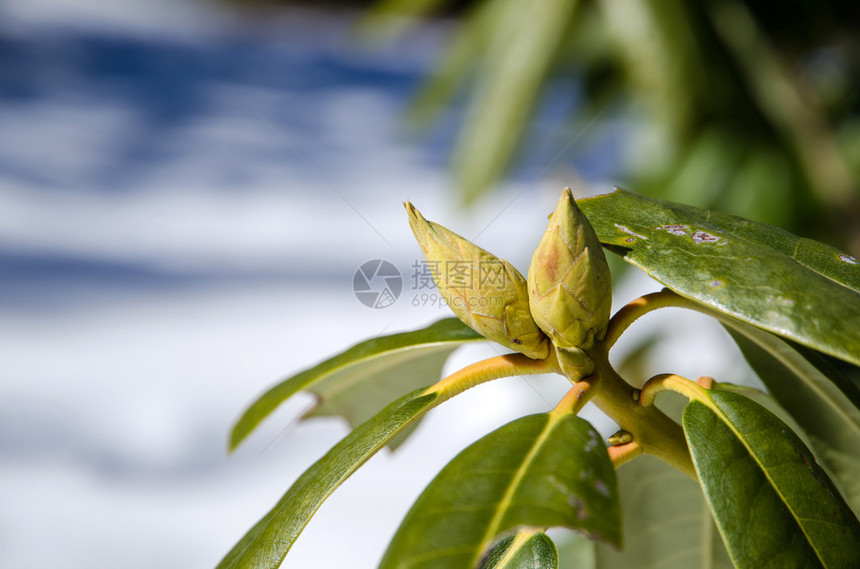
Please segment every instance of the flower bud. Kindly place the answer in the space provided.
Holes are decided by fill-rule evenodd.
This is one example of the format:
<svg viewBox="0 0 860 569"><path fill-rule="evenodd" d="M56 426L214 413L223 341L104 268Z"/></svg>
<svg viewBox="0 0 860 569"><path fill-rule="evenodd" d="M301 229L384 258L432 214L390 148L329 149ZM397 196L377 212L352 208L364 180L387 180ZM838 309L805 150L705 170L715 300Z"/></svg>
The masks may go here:
<svg viewBox="0 0 860 569"><path fill-rule="evenodd" d="M411 203L405 202L410 225L426 259L438 290L454 313L466 324L487 338L535 359L543 359L549 355L549 341L531 317L526 280L513 266L442 226L426 220Z"/></svg>
<svg viewBox="0 0 860 569"><path fill-rule="evenodd" d="M532 315L538 325L559 349L585 350L593 346L595 340L602 340L605 336L610 315L611 303L610 272L599 241L590 223L577 206L570 189L565 188L534 255L528 273L529 296ZM590 373L588 364L583 362L582 373ZM573 360L581 360L576 354Z"/></svg>

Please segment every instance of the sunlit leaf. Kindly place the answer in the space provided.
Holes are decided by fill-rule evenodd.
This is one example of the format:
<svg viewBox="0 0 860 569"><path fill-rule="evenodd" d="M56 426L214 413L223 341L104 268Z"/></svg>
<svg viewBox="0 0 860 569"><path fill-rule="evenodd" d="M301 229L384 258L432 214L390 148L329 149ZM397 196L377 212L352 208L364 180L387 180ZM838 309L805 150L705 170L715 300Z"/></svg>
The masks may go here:
<svg viewBox="0 0 860 569"><path fill-rule="evenodd" d="M381 564L381 569L469 569L477 564L496 537L521 526L536 528L567 527L619 546L621 541L620 512L615 472L601 437L588 422L574 415L552 413L527 416L509 423L486 436L463 451L443 469L418 498L392 541Z"/></svg>
<svg viewBox="0 0 860 569"><path fill-rule="evenodd" d="M440 379L442 366L451 352L464 342L483 340L481 336L454 317L438 321L424 329L375 338L362 342L311 368L282 381L258 398L243 414L234 427L230 439L230 449L235 449L253 430L258 424L288 398L301 391L310 391L319 398L319 406L309 415L343 415L353 427L364 422L393 399L420 387L425 387Z"/></svg>
<svg viewBox="0 0 860 569"><path fill-rule="evenodd" d="M392 403L375 417L359 426L301 475L270 512L265 515L233 548L218 565L217 569L273 569L279 567L287 553L313 515L328 496L345 480L407 425L440 401L441 397L435 393L423 394L421 389Z"/></svg>
<svg viewBox="0 0 860 569"><path fill-rule="evenodd" d="M579 205L589 218L603 244L677 293L722 313L849 362L860 365L860 292L856 289L860 273L860 262L833 248L800 240L790 241L784 231L761 224L743 223L733 216L721 216L693 207L645 198L622 190L613 193L580 200Z"/></svg>
<svg viewBox="0 0 860 569"><path fill-rule="evenodd" d="M552 540L542 531L531 529L524 529L510 536L506 537L495 544L481 563L480 569L558 569L558 553Z"/></svg>
<svg viewBox="0 0 860 569"><path fill-rule="evenodd" d="M821 361L814 365L817 354L762 331L746 326L736 326L729 331L752 368L769 390L771 395L798 423L808 436L816 455L833 474L845 494L846 499L855 511L860 511L860 411L857 406L859 400L856 385L839 376L838 372ZM854 395L854 401L847 395Z"/></svg>
<svg viewBox="0 0 860 569"><path fill-rule="evenodd" d="M784 567L860 567L860 524L809 450L797 436L773 414L747 398L732 392L716 390L709 393L715 410L698 401L691 401L684 413L683 423L693 460L706 496L732 560L738 568Z"/></svg>

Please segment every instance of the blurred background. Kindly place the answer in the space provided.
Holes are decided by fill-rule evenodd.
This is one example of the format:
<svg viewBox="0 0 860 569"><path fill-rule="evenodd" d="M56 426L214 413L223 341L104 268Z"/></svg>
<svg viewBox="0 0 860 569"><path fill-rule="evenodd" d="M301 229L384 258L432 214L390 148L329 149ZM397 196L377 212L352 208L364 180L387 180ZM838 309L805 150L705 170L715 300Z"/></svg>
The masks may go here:
<svg viewBox="0 0 860 569"><path fill-rule="evenodd" d="M212 567L305 469L348 431L337 418L295 421L314 401L303 396L282 406L232 457L226 454L227 433L240 412L267 386L363 339L420 327L449 313L414 281L418 256L401 203L410 199L427 215L525 270L562 187L571 186L579 197L611 190L612 185L772 223L860 255L860 8L853 2L612 1L340 2L317 4L189 0L6 0L0 4L0 505L0 567ZM291 552L284 567L374 567L409 504L446 461L482 434L522 414L550 409L566 390L561 377L508 379L470 391L433 412L399 451L378 455L325 504ZM634 382L665 371L741 383L757 382L724 332L707 318L669 310L636 324L615 351L618 364ZM367 308L352 292L356 268L372 258L390 260L403 276L403 290L391 307ZM660 285L614 261L616 307ZM489 346L470 346L455 353L446 370L496 353ZM613 426L586 412L607 435Z"/></svg>

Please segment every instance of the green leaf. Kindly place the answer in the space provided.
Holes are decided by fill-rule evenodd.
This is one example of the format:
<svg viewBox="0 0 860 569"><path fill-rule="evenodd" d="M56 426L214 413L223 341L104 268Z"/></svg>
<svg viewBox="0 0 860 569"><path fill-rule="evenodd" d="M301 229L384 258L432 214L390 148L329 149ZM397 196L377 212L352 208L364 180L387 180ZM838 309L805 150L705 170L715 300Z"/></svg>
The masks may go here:
<svg viewBox="0 0 860 569"><path fill-rule="evenodd" d="M465 342L485 339L454 317L438 321L424 329L375 338L362 342L311 368L282 381L258 398L242 415L231 432L229 447L233 451L254 429L258 424L288 398L301 391L310 391L319 398L319 406L308 415L342 415L355 427L371 417L393 399L415 389L432 384L440 378L442 366L451 352Z"/></svg>
<svg viewBox="0 0 860 569"><path fill-rule="evenodd" d="M860 524L809 450L797 436L773 414L750 400L732 391L709 391L711 408L699 401L691 401L684 412L683 423L693 460L706 496L732 560L738 568L827 567L851 568L860 566Z"/></svg>
<svg viewBox="0 0 860 569"><path fill-rule="evenodd" d="M679 204L645 198L623 190L608 194L580 200L579 205L589 218L603 244L680 295L727 315L856 365L860 365L860 262L835 249L792 236L776 228Z"/></svg>
<svg viewBox="0 0 860 569"><path fill-rule="evenodd" d="M857 406L860 396L855 385L841 376L810 350L794 345L768 333L743 325L734 324L728 330L750 365L782 408L786 410L810 438L811 445L816 455L832 473L843 490L848 502L855 511L860 511L860 411Z"/></svg>
<svg viewBox="0 0 860 569"><path fill-rule="evenodd" d="M218 565L216 569L273 569L279 567L290 548L315 512L329 495L345 480L398 433L418 417L443 399L438 393L423 394L423 390L418 390L392 403L375 417L359 426L301 475L270 512L265 515L233 548Z"/></svg>
<svg viewBox="0 0 860 569"><path fill-rule="evenodd" d="M558 569L558 552L554 543L544 532L532 529L523 529L513 535L506 537L493 546L480 565L480 569Z"/></svg>
<svg viewBox="0 0 860 569"><path fill-rule="evenodd" d="M552 412L524 417L501 427L465 449L443 469L418 498L390 544L381 564L380 569L471 569L477 565L487 548L497 536L521 526L536 528L567 527L619 546L621 542L620 511L615 473L602 439L589 423L575 415Z"/></svg>

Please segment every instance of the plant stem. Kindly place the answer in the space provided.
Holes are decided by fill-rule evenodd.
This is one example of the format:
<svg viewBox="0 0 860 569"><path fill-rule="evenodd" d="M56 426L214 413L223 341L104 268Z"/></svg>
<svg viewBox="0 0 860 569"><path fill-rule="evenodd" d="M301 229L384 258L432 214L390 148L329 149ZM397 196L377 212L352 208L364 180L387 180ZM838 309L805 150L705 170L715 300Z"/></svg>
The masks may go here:
<svg viewBox="0 0 860 569"><path fill-rule="evenodd" d="M553 410L552 413L561 415L572 414L578 414L585 405L595 394L596 390L592 388L592 381L584 380L574 384L574 385Z"/></svg>
<svg viewBox="0 0 860 569"><path fill-rule="evenodd" d="M639 404L643 407L650 407L653 403L658 393L666 390L670 390L681 394L685 396L689 399L695 399L708 405L710 400L704 387L684 377L674 374L659 374L649 379L644 385L640 393Z"/></svg>
<svg viewBox="0 0 860 569"><path fill-rule="evenodd" d="M609 363L606 351L599 352L594 349L588 352L596 364L596 375L600 378L595 384L596 390L593 401L601 410L618 424L620 428L632 433L634 441L644 452L654 456L693 478L697 477L691 460L682 429L678 424L655 407L643 407L634 398L634 388L622 379Z"/></svg>
<svg viewBox="0 0 860 569"><path fill-rule="evenodd" d="M613 464L616 469L640 455L644 452L641 446L637 442L633 441L628 443L608 447L608 453Z"/></svg>
<svg viewBox="0 0 860 569"><path fill-rule="evenodd" d="M440 397L447 399L479 384L496 379L520 375L529 375L556 372L560 371L553 352L548 359L540 360L531 359L522 354L517 353L498 356L477 362L459 370L448 376L427 389L425 393L437 393Z"/></svg>
<svg viewBox="0 0 860 569"><path fill-rule="evenodd" d="M625 330L636 320L642 316L654 310L667 307L686 307L690 302L668 289L663 289L662 291L645 295L632 301L620 309L610 320L604 341L607 351L611 348Z"/></svg>

